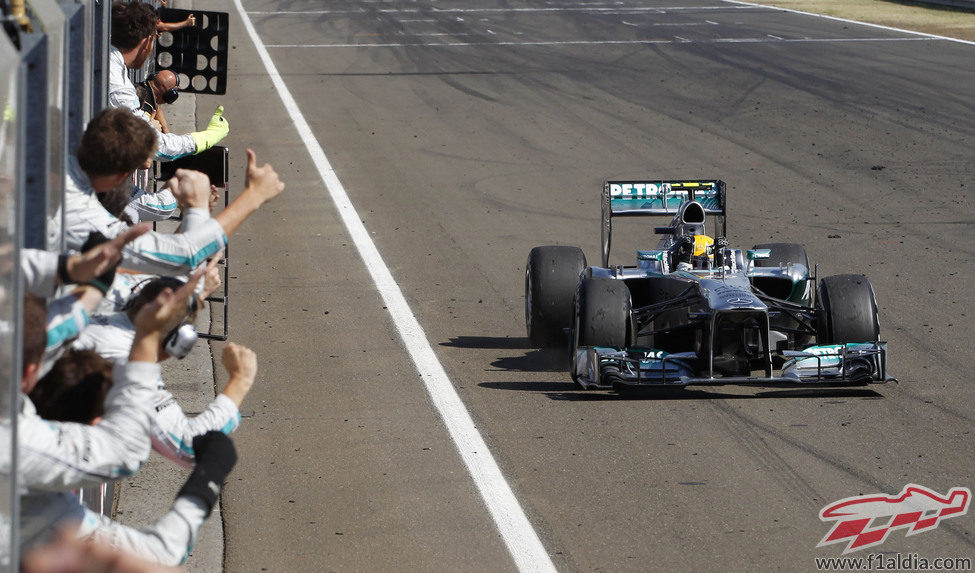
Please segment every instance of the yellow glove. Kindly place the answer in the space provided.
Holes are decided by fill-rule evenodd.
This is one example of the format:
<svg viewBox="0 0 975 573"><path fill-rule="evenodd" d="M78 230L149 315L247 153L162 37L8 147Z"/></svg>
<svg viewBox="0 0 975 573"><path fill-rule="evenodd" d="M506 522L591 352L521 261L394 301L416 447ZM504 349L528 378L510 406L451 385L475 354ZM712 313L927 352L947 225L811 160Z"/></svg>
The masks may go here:
<svg viewBox="0 0 975 573"><path fill-rule="evenodd" d="M196 153L200 153L209 149L218 143L229 134L229 123L222 115L224 110L223 106L218 106L205 130L191 133L189 134L193 139L196 144Z"/></svg>

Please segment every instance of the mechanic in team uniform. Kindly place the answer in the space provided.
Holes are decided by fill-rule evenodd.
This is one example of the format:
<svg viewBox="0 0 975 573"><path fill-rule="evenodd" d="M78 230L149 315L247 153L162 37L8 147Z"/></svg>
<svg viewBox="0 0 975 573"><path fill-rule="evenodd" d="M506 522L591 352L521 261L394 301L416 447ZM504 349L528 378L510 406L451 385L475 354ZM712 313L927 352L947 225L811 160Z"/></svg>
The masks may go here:
<svg viewBox="0 0 975 573"><path fill-rule="evenodd" d="M89 123L76 154L68 158L64 206L64 238L69 249L80 249L91 233L96 232L112 239L129 227L110 214L98 200L96 194L110 191L120 185L129 185L134 171L144 165L155 149L156 135L152 128L123 110L107 109L96 114ZM219 222L209 216L209 181L203 189L193 183L192 172L185 172L185 181L171 180L170 187L181 203L185 205L182 232L174 234L149 232L124 248L122 266L128 269L155 274L186 274L201 262L225 246L227 238ZM61 229L52 224L50 244L55 242Z"/></svg>
<svg viewBox="0 0 975 573"><path fill-rule="evenodd" d="M222 362L229 375L229 380L221 392L202 412L191 418L186 415L174 397L166 388L163 380L159 378L154 405L155 412L152 429L152 446L158 453L186 467L191 467L194 460L193 440L209 431L219 431L228 435L240 425L239 408L256 378L256 357L251 350L230 342L223 351ZM96 317L72 346L76 349L91 349L114 364L125 363L135 335L133 320L144 305L154 299L161 290L168 287L176 289L183 285L180 279L161 277L148 282L135 291L124 311ZM161 361L174 354L164 344L160 349ZM207 296L205 291L200 298Z"/></svg>
<svg viewBox="0 0 975 573"><path fill-rule="evenodd" d="M212 432L196 442L197 463L169 512L154 524L141 531L123 527L85 509L69 490L100 484L105 481L134 473L148 457L152 398L160 371L156 359L157 347L163 335L182 314L200 273L192 281L175 293L168 289L136 316L136 338L127 363L113 370L114 386L108 395L101 419L95 425L47 421L40 418L27 394L35 388L45 339L43 302L33 296L24 306L24 371L16 423L20 453L18 464L18 484L26 490L21 494L20 537L22 548L49 541L57 524L77 523L77 536L92 537L161 561L178 563L185 559L199 529L215 503L221 485L236 461L233 445L225 435ZM10 420L1 420L0 439L10 440ZM10 474L9 460L0 459L0 473ZM9 554L0 555L0 563L9 563Z"/></svg>
<svg viewBox="0 0 975 573"><path fill-rule="evenodd" d="M135 86L129 78L127 69L142 69L152 52L158 32L159 17L155 8L148 4L137 0L129 1L118 0L112 6L111 42L109 78L109 106L126 109L149 123L153 118L142 110ZM189 155L200 153L214 146L229 134L229 124L223 116L223 107L219 105L204 130L181 135L159 131L159 146L155 158L161 161L169 161Z"/></svg>
<svg viewBox="0 0 975 573"><path fill-rule="evenodd" d="M196 171L177 170L176 176L167 183L183 206L183 220L180 232L171 234L150 231L124 247L120 266L130 270L159 275L185 275L204 261L224 248L228 239L245 219L267 201L277 196L285 187L269 164L258 167L254 153L248 149L248 163L245 187L241 194L214 218L210 217L210 183L205 175ZM118 185L128 185L133 172L151 156L155 145L155 130L122 109L106 109L93 116L84 134L76 156L69 156L64 208L65 212L64 235L68 248L79 249L94 231L111 240L129 227L108 212L94 195L112 190ZM61 229L52 224L50 244L55 242Z"/></svg>

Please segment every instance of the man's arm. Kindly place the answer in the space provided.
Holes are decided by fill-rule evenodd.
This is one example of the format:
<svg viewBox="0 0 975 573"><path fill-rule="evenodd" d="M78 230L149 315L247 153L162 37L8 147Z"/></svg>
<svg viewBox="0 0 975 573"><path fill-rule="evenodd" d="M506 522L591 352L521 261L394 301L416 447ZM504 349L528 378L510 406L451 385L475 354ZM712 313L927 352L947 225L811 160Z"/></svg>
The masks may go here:
<svg viewBox="0 0 975 573"><path fill-rule="evenodd" d="M202 130L180 135L171 133L157 132L159 146L155 157L159 161L171 161L184 156L200 153L207 150L221 141L229 134L229 123L223 116L224 110L223 106L218 106L208 122L207 127Z"/></svg>
<svg viewBox="0 0 975 573"><path fill-rule="evenodd" d="M25 396L25 411L18 416L18 433L21 456L18 469L25 486L36 490L60 491L98 484L105 481L134 473L149 455L152 406L160 373L157 353L161 337L185 315L189 299L203 272L197 272L177 291L166 289L153 301L145 305L135 317L136 336L127 364L115 366L113 387L106 398L105 413L97 425L49 422L38 417Z"/></svg>
<svg viewBox="0 0 975 573"><path fill-rule="evenodd" d="M237 454L231 439L218 432L210 432L195 439L194 446L199 453L196 465L179 492L169 512L150 526L137 531L113 522L102 516L92 515L90 523L86 518L79 533L131 552L142 557L167 565L178 565L188 557L200 528L211 512L227 477L237 461Z"/></svg>
<svg viewBox="0 0 975 573"><path fill-rule="evenodd" d="M227 236L231 236L243 221L265 203L280 194L285 186L272 166L266 163L258 168L255 154L251 149L247 149L248 162L245 187L242 193L215 217L220 224Z"/></svg>
<svg viewBox="0 0 975 573"><path fill-rule="evenodd" d="M32 249L22 249L21 265L30 293L43 298L51 297L59 283L87 284L117 265L121 259L122 248L127 244L148 231L151 227L146 224L134 226L120 233L113 239L93 247L80 254L60 254Z"/></svg>
<svg viewBox="0 0 975 573"><path fill-rule="evenodd" d="M58 276L59 254L37 249L21 249L21 267L28 292L41 298L46 298L54 295L58 282Z"/></svg>
<svg viewBox="0 0 975 573"><path fill-rule="evenodd" d="M150 193L140 188L132 198L127 208L133 210L136 216L139 221L159 221L169 219L176 211L179 206L177 199L169 189L164 188L154 193Z"/></svg>
<svg viewBox="0 0 975 573"><path fill-rule="evenodd" d="M151 405L159 373L159 365L154 363L132 363L114 368L114 387L106 399L106 411L100 424L94 426L75 423L60 423L45 421L32 412L18 416L19 471L23 485L34 490L62 491L100 484L106 481L135 473L148 456L150 449L149 434L152 414Z"/></svg>
<svg viewBox="0 0 975 573"><path fill-rule="evenodd" d="M256 355L252 350L234 343L229 343L223 350L222 361L230 377L226 387L208 406L203 412L191 418L187 417L180 406L168 391L161 390L157 398L155 423L152 440L153 448L159 453L181 465L192 466L195 454L192 445L195 438L211 431L218 431L228 435L239 426L240 420L239 408L250 389L256 376L257 366Z"/></svg>
<svg viewBox="0 0 975 573"><path fill-rule="evenodd" d="M21 573L50 573L54 571L101 571L153 573L184 573L183 569L156 564L126 552L121 551L110 545L78 539L74 533L61 529L53 542L36 547L25 553L20 566ZM79 519L85 520L83 510Z"/></svg>
<svg viewBox="0 0 975 573"><path fill-rule="evenodd" d="M201 262L225 246L226 238L222 227L215 220L209 219L181 233L172 234L148 232L125 247L120 267L149 274L172 275L187 274ZM110 238L116 237L129 229L125 224L113 216L94 198L77 197L72 194L66 199L65 236L69 248L78 249L91 232L97 231ZM209 183L202 197L202 205L207 206L209 195Z"/></svg>
<svg viewBox="0 0 975 573"><path fill-rule="evenodd" d="M141 529L135 529L112 520L107 516L98 514L86 508L82 522L77 534L80 538L109 546L148 561L166 566L177 566L184 562L195 544L199 531L206 519L207 512L204 504L195 498L177 498L167 513L150 525Z"/></svg>
<svg viewBox="0 0 975 573"><path fill-rule="evenodd" d="M105 295L99 290L89 285L75 288L69 295L52 300L47 304L46 343L38 378L42 378L46 375L68 347L90 323L90 315Z"/></svg>
<svg viewBox="0 0 975 573"><path fill-rule="evenodd" d="M156 29L159 33L174 31L188 27L192 27L196 25L196 19L195 15L191 14L184 20L180 22L165 22L161 21L157 22Z"/></svg>
<svg viewBox="0 0 975 573"><path fill-rule="evenodd" d="M156 108L156 112L153 118L159 123L158 130L162 133L171 133L163 108L161 106Z"/></svg>

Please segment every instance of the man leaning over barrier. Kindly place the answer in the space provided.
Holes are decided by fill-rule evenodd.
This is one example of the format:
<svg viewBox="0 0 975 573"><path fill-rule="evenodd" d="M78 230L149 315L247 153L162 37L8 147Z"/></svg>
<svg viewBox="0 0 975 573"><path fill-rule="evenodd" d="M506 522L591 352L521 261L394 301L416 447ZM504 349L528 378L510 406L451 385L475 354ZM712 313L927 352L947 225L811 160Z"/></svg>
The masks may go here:
<svg viewBox="0 0 975 573"><path fill-rule="evenodd" d="M152 52L157 35L158 14L154 7L144 2L117 0L112 6L111 40L109 82L109 106L127 109L148 122L154 118L141 109L135 86L127 74L127 69L142 69ZM160 132L160 142L156 157L159 161L169 161L205 151L215 145L229 134L229 124L223 116L223 107L219 106L204 130L181 135Z"/></svg>
<svg viewBox="0 0 975 573"><path fill-rule="evenodd" d="M197 272L191 281L175 292L167 288L135 316L136 337L127 364L113 369L114 386L109 393L103 412L94 406L87 419L95 424L45 421L38 418L29 397L20 395L21 411L18 417L18 442L22 454L18 470L22 487L20 525L22 549L50 540L57 527L69 527L77 536L97 539L169 565L181 563L189 553L201 525L212 510L224 480L236 461L236 453L230 440L221 433L206 434L193 442L197 452L197 463L169 511L153 524L141 530L125 527L86 509L69 489L98 484L109 479L133 473L148 456L149 419L152 415L149 394L158 376L157 349L162 338L184 314L195 284L202 273ZM23 392L33 391L36 381L31 373L36 371L37 347L43 335L28 319L38 313L36 304L27 303L25 307L25 373L22 385ZM9 432L9 426L2 425L0 433ZM0 466L0 472L9 472L11 468Z"/></svg>
<svg viewBox="0 0 975 573"><path fill-rule="evenodd" d="M162 105L176 102L180 93L178 87L179 79L173 71L165 69L150 75L142 82L135 86L137 95L141 109L159 123L158 129L163 133L171 133Z"/></svg>
<svg viewBox="0 0 975 573"><path fill-rule="evenodd" d="M254 383L257 366L256 355L250 349L231 342L222 351L222 362L229 376L226 386L204 410L191 418L187 416L172 394L166 388L161 378L155 400L152 433L152 446L155 451L181 465L189 467L193 464L195 452L192 445L195 438L209 431L219 431L226 434L233 432L240 424L239 408ZM72 346L76 349L90 349L114 364L124 363L129 354L134 334L133 320L144 304L154 299L157 293L168 285L177 288L183 281L169 277L160 277L148 282L135 292L124 311L100 316L86 329ZM164 344L159 350L161 362L171 355Z"/></svg>
<svg viewBox="0 0 975 573"><path fill-rule="evenodd" d="M262 205L282 192L284 185L271 165L258 166L253 151L248 150L248 163L244 189L228 206L211 219L209 210L211 186L207 176L199 172L180 169L167 184L179 201L184 205L182 231L172 234L149 232L124 247L121 267L134 271L162 275L184 275L223 248L241 223ZM136 169L140 168L155 149L156 131L124 110L108 109L97 113L89 123L75 156L69 156L64 206L65 212L64 234L68 248L79 249L93 231L111 239L125 231L129 226L112 215L99 202L95 194L109 191L129 180Z"/></svg>
<svg viewBox="0 0 975 573"><path fill-rule="evenodd" d="M23 322L23 373L19 398L18 437L21 454L18 467L20 483L26 487L47 491L61 491L100 484L106 481L135 473L149 454L152 401L160 371L156 352L164 329L183 312L202 271L198 271L187 285L174 293L170 291L161 294L155 305L148 305L136 325L137 332L127 363L114 368L114 386L107 399L103 419L97 426L48 423L37 416L35 408L27 396L36 385L46 339L44 302L34 297L26 297ZM5 420L0 426L0 439L9 440L9 421ZM10 473L9 460L0 458L0 473Z"/></svg>
<svg viewBox="0 0 975 573"><path fill-rule="evenodd" d="M16 423L19 454L16 469L21 493L54 494L78 488L98 485L111 479L134 473L148 457L150 449L151 400L159 370L154 356L145 352L146 346L158 341L158 331L165 327L170 319L189 298L191 286L183 292L171 293L145 312L139 326L139 346L134 346L129 363L114 370L115 386L107 398L104 417L97 426L46 422L39 417L27 395L35 386L46 339L44 302L33 295L26 294L21 329L23 340L23 371L16 420L0 418L0 440L9 443L12 435L11 423ZM28 510L27 520L21 519L21 538L23 542L42 541L58 517L57 512L39 511L33 520ZM10 459L0 457L0 475L11 475ZM0 543L0 564L9 564L8 547Z"/></svg>
<svg viewBox="0 0 975 573"><path fill-rule="evenodd" d="M38 377L43 377L68 345L90 322L90 318L112 285L124 246L149 230L149 224L142 224L131 228L109 241L97 234L91 235L79 254L60 254L25 248L21 252L21 266L28 293L43 299L48 299L46 323L47 341ZM75 285L69 293L53 299L59 285L65 287Z"/></svg>

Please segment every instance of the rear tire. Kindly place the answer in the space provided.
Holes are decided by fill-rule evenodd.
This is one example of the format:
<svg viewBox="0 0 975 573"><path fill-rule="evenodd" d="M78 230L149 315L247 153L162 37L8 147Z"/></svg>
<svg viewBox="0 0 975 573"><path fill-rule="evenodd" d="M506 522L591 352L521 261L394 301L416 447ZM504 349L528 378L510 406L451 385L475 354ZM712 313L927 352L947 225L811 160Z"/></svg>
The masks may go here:
<svg viewBox="0 0 975 573"><path fill-rule="evenodd" d="M609 279L585 279L580 283L576 306L576 338L578 346L626 347L632 343L631 322L631 300L629 291L624 281Z"/></svg>
<svg viewBox="0 0 975 573"><path fill-rule="evenodd" d="M838 344L850 342L874 342L879 340L879 324L878 311L873 290L866 276L849 274L826 277L819 282L817 300L819 315L817 328L819 344Z"/></svg>
<svg viewBox="0 0 975 573"><path fill-rule="evenodd" d="M565 330L572 326L573 314L573 303L580 276L587 264L583 251L577 247L563 246L542 246L531 249L526 266L525 287L525 311L527 334L532 347L562 346L565 342Z"/></svg>

